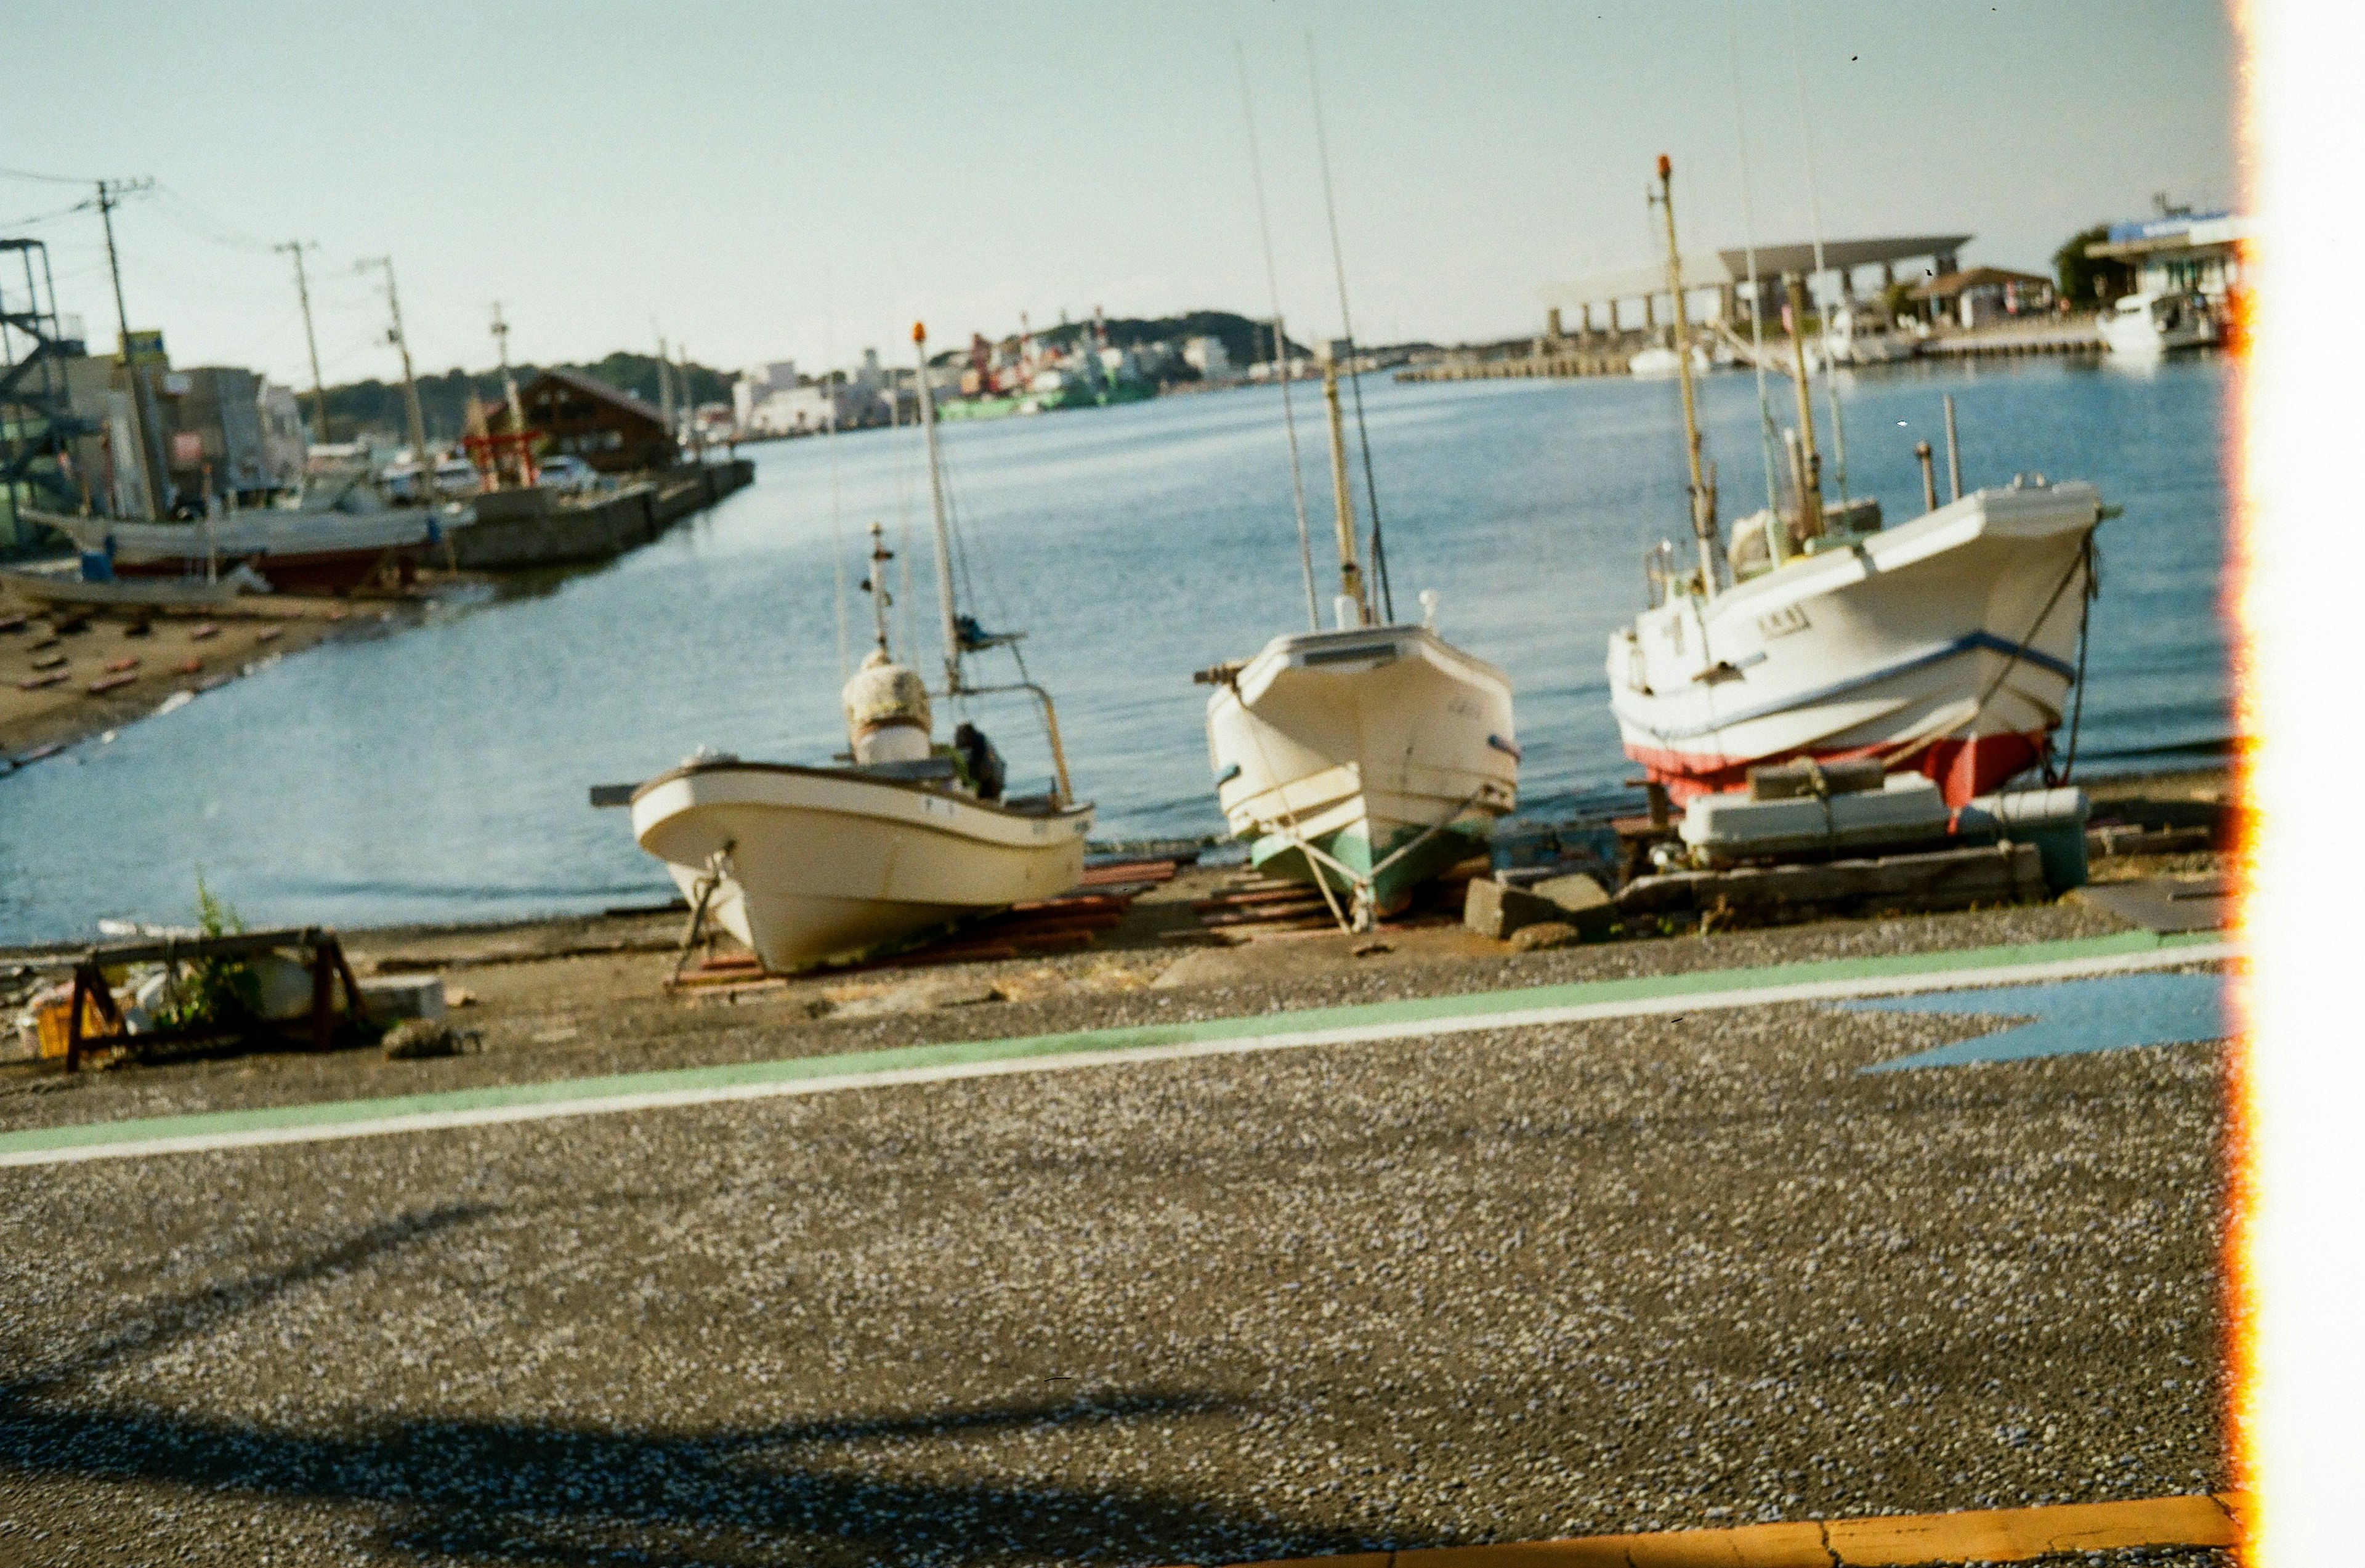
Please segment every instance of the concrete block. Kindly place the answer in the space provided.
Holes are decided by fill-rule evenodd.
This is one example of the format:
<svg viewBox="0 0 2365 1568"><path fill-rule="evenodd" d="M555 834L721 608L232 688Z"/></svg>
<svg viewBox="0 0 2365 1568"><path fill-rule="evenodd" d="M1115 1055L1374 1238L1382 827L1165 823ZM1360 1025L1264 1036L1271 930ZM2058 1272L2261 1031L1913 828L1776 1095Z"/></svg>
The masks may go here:
<svg viewBox="0 0 2365 1568"><path fill-rule="evenodd" d="M398 974L366 977L358 981L363 1000L370 1017L375 1020L442 1020L446 1014L446 999L440 975Z"/></svg>
<svg viewBox="0 0 2365 1568"><path fill-rule="evenodd" d="M1592 877L1583 873L1570 873L1533 884L1529 890L1552 902L1564 913L1556 918L1574 926L1584 937L1594 938L1605 935L1618 917L1616 900Z"/></svg>
<svg viewBox="0 0 2365 1568"><path fill-rule="evenodd" d="M1565 919L1566 913L1560 904L1535 893L1506 886L1490 879L1475 879L1469 884L1465 897L1464 924L1469 930L1495 939L1507 939L1522 926Z"/></svg>
<svg viewBox="0 0 2365 1568"><path fill-rule="evenodd" d="M1525 952L1561 947L1577 944L1583 940L1583 934L1576 925L1566 921L1552 920L1521 926L1509 937L1509 944L1514 950Z"/></svg>

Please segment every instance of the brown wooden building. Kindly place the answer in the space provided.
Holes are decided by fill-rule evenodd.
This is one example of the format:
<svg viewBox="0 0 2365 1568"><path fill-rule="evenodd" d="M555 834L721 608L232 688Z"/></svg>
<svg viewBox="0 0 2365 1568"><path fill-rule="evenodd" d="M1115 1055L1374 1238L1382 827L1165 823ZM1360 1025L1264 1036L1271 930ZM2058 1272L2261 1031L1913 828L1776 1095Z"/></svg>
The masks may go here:
<svg viewBox="0 0 2365 1568"><path fill-rule="evenodd" d="M601 473L622 474L671 466L678 448L661 411L635 397L575 372L554 368L538 374L520 390L520 399L528 427L546 437L537 449L540 455L563 454L577 456ZM488 433L507 434L510 421L505 402L486 409Z"/></svg>

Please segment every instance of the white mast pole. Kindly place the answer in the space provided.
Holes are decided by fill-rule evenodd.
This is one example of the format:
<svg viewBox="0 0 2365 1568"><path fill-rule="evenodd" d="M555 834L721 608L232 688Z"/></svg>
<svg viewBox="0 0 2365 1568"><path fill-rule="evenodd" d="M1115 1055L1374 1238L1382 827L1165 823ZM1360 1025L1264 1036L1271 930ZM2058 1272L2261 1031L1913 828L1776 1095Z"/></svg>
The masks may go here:
<svg viewBox="0 0 2365 1568"><path fill-rule="evenodd" d="M962 689L960 650L956 616L949 532L942 481L936 417L928 378L925 324L916 321L912 331L918 368L917 391L925 442L934 524L935 558L945 650L947 696L958 694Z"/></svg>
<svg viewBox="0 0 2365 1568"><path fill-rule="evenodd" d="M1243 46L1236 39L1236 60L1239 69L1263 256L1272 312L1273 365L1280 383L1290 465L1293 499L1300 545L1304 585L1311 631L1321 630L1317 591L1316 588L1300 453L1294 420L1290 370L1261 161Z"/></svg>
<svg viewBox="0 0 2365 1568"><path fill-rule="evenodd" d="M1816 272L1819 275L1826 269L1820 214L1820 197L1803 69L1799 16L1797 0L1790 0L1791 43L1810 212L1810 230ZM1847 499L1845 446L1836 385L1833 377L1828 332L1822 352L1823 380L1831 412L1834 447L1834 478L1842 503Z"/></svg>

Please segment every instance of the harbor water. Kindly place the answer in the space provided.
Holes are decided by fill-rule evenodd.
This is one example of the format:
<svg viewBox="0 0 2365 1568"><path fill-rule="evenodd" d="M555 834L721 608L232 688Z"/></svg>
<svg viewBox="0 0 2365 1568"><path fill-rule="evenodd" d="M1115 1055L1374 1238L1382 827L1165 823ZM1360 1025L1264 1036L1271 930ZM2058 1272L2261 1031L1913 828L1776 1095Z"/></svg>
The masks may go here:
<svg viewBox="0 0 2365 1568"><path fill-rule="evenodd" d="M757 483L652 545L600 568L462 595L414 625L310 651L0 780L0 942L89 935L103 916L186 923L198 875L252 924L475 921L601 908L670 895L670 883L632 841L626 812L587 806L588 785L641 779L704 745L751 758L824 762L842 748L841 648L857 659L870 644L862 555L870 521L886 524L899 653L936 680L942 659L918 432L909 428L756 446ZM1257 388L945 428L958 530L959 597L989 631L1024 630L1026 671L1054 692L1077 791L1097 801L1102 841L1220 832L1193 672L1307 622L1277 389ZM1552 817L1617 802L1631 774L1607 706L1604 640L1641 605L1644 550L1687 527L1676 386L1616 379L1398 385L1373 375L1363 388L1397 616L1417 619L1420 589L1439 591L1440 632L1508 670L1517 692L1524 813ZM2050 359L1844 375L1848 491L1878 495L1892 523L1922 510L1916 440L1944 451L1941 395L1957 397L1966 486L2007 484L2017 472L2092 480L2125 514L2103 527L2079 767L2155 766L2231 735L2225 430L2235 372L2213 359L2138 371ZM1728 520L1765 502L1755 390L1745 375L1707 380L1703 412ZM1297 408L1320 597L1336 584L1318 388L1299 387ZM1007 754L1018 790L1049 772L1029 702L981 699L973 713ZM981 656L972 679L1016 674L1000 652Z"/></svg>

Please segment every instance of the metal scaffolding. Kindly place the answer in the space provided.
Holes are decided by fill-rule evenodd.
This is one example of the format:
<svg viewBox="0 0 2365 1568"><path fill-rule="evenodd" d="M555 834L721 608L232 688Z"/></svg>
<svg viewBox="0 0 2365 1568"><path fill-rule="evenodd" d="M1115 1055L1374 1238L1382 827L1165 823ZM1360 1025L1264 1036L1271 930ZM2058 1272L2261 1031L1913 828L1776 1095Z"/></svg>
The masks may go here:
<svg viewBox="0 0 2365 1568"><path fill-rule="evenodd" d="M15 251L20 256L25 283L21 298L0 286L0 549L15 548L28 542L16 516L19 503L40 501L61 510L79 510L84 497L73 477L67 444L73 437L97 431L100 424L73 409L64 362L85 353L78 330L70 337L57 307L46 243L29 238L0 238L0 252Z"/></svg>

